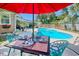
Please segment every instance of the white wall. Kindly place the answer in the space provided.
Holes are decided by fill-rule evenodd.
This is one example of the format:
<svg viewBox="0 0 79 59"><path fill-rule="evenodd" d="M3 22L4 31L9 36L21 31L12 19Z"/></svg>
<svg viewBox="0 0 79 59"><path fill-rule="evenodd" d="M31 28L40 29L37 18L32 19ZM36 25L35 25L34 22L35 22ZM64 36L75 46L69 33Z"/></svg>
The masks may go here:
<svg viewBox="0 0 79 59"><path fill-rule="evenodd" d="M76 24L76 28L79 32L79 24Z"/></svg>
<svg viewBox="0 0 79 59"><path fill-rule="evenodd" d="M66 24L68 30L72 30L72 24ZM76 26L76 30L78 30L79 32L79 24L75 24Z"/></svg>

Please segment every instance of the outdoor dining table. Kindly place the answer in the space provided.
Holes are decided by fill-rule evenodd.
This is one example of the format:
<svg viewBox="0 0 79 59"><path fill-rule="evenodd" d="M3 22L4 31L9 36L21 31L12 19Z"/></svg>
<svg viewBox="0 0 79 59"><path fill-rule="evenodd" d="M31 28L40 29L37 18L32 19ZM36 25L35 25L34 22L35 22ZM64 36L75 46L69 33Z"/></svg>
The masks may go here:
<svg viewBox="0 0 79 59"><path fill-rule="evenodd" d="M49 39L48 42L36 42L32 45L30 46L26 46L26 44L24 44L25 40L16 40L7 45L6 46L10 48L8 54L9 57L12 47L13 49L17 49L20 50L20 56L21 54L21 57L23 52L32 54L37 55L45 55L49 56L50 55L49 46Z"/></svg>

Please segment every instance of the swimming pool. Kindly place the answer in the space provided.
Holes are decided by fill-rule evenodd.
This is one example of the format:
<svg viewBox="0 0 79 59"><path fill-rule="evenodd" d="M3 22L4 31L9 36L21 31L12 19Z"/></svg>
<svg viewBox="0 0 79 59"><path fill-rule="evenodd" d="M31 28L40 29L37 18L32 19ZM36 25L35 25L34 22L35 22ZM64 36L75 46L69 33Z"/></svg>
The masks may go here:
<svg viewBox="0 0 79 59"><path fill-rule="evenodd" d="M67 33L65 33L58 31L54 29L51 29L51 30L47 28L39 28L37 34L40 36L49 36L50 38L60 40L61 39L62 40L66 40L72 38L73 36Z"/></svg>

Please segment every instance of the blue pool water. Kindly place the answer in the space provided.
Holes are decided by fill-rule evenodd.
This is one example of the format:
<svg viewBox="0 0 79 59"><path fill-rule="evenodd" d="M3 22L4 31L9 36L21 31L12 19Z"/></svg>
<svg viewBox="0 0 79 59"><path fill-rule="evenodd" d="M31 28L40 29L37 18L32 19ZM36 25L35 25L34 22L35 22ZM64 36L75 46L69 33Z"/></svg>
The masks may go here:
<svg viewBox="0 0 79 59"><path fill-rule="evenodd" d="M59 40L57 39L66 40L72 38L73 36L69 34L57 31L57 30L52 29L52 30L45 28L39 28L38 31L37 35L38 34L40 36L49 36L51 38L56 39Z"/></svg>

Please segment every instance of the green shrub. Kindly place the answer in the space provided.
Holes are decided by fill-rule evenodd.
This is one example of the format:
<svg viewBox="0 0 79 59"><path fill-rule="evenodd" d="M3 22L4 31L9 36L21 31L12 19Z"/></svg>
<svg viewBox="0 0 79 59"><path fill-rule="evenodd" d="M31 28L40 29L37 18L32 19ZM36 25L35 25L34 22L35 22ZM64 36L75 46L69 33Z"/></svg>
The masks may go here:
<svg viewBox="0 0 79 59"><path fill-rule="evenodd" d="M0 42L4 41L0 36Z"/></svg>

